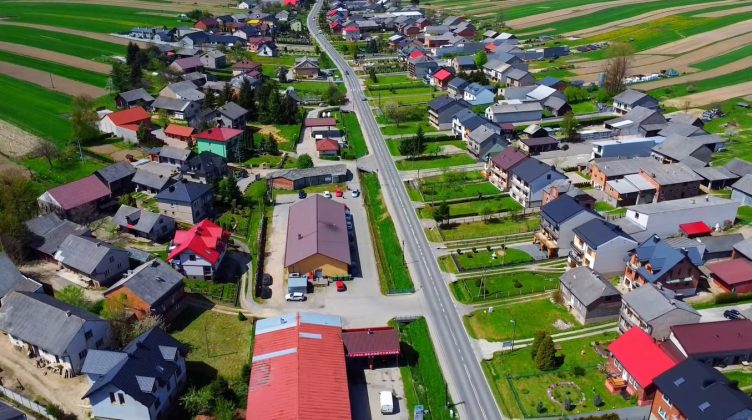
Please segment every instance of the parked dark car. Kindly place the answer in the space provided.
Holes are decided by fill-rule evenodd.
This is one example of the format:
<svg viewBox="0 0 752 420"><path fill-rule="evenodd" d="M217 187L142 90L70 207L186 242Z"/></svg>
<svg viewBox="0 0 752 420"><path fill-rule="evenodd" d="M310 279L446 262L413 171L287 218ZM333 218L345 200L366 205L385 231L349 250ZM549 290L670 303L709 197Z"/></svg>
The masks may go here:
<svg viewBox="0 0 752 420"><path fill-rule="evenodd" d="M731 310L725 310L723 314L724 318L731 320L742 319L744 319L744 317L738 310L734 309L729 309Z"/></svg>
<svg viewBox="0 0 752 420"><path fill-rule="evenodd" d="M299 199L305 199L307 197L307 193L303 190L299 190L301 191L298 191L298 195Z"/></svg>

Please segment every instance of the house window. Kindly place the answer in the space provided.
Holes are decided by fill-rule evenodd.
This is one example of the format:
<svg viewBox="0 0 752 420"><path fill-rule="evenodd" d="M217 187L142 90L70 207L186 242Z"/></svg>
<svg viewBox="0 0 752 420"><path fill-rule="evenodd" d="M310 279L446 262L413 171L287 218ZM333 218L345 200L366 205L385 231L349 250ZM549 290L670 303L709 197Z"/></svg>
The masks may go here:
<svg viewBox="0 0 752 420"><path fill-rule="evenodd" d="M111 404L115 404L116 402L116 398L114 393L109 393L109 396Z"/></svg>
<svg viewBox="0 0 752 420"><path fill-rule="evenodd" d="M114 257L112 256L110 256L109 261L110 263L114 262Z"/></svg>
<svg viewBox="0 0 752 420"><path fill-rule="evenodd" d="M118 398L120 404L125 404L125 400L124 395L123 393L119 393L117 394Z"/></svg>
<svg viewBox="0 0 752 420"><path fill-rule="evenodd" d="M84 350L78 353L78 356L81 360L85 358L87 353L87 349L84 349Z"/></svg>
<svg viewBox="0 0 752 420"><path fill-rule="evenodd" d="M92 338L93 335L92 331L86 331L85 334L85 339L89 340L88 339Z"/></svg>
<svg viewBox="0 0 752 420"><path fill-rule="evenodd" d="M96 347L99 348L103 345L103 339L100 339L96 341L95 344Z"/></svg>
<svg viewBox="0 0 752 420"><path fill-rule="evenodd" d="M192 261L196 261L196 256L194 254L190 254L189 256L189 260Z"/></svg>
<svg viewBox="0 0 752 420"><path fill-rule="evenodd" d="M660 417L665 420L668 416L666 411L662 408L664 407L659 406L657 412Z"/></svg>
<svg viewBox="0 0 752 420"><path fill-rule="evenodd" d="M669 406L672 406L670 399L665 395L667 394L662 394L662 398L665 403Z"/></svg>

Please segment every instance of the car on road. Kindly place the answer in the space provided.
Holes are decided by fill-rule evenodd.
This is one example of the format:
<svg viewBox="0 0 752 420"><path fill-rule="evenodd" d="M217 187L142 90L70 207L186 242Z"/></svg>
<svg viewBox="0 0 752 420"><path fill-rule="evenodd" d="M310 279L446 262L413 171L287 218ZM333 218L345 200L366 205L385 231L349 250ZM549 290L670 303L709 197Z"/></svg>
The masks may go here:
<svg viewBox="0 0 752 420"><path fill-rule="evenodd" d="M741 312L735 309L731 309L723 312L724 319L725 318L731 320L743 319L745 318L741 313Z"/></svg>
<svg viewBox="0 0 752 420"><path fill-rule="evenodd" d="M335 196L338 198L342 198L344 194L343 193L341 189L337 188L335 192Z"/></svg>
<svg viewBox="0 0 752 420"><path fill-rule="evenodd" d="M328 191L324 191L323 196L326 198L332 198L332 194Z"/></svg>
<svg viewBox="0 0 752 420"><path fill-rule="evenodd" d="M262 277L262 285L266 287L270 286L273 282L272 276L267 273L264 273Z"/></svg>
<svg viewBox="0 0 752 420"><path fill-rule="evenodd" d="M351 74L350 73L349 70L346 70L345 73L347 75Z"/></svg>
<svg viewBox="0 0 752 420"><path fill-rule="evenodd" d="M305 301L306 297L304 293L300 292L295 292L291 293L287 293L285 297L286 301Z"/></svg>
<svg viewBox="0 0 752 420"><path fill-rule="evenodd" d="M358 189L354 189L353 191L352 189L351 196L354 198L356 198L360 196L360 191Z"/></svg>
<svg viewBox="0 0 752 420"><path fill-rule="evenodd" d="M298 198L301 199L305 199L307 197L307 193L303 190L299 190L298 193Z"/></svg>
<svg viewBox="0 0 752 420"><path fill-rule="evenodd" d="M347 288L344 282L342 281L337 281L336 284L336 288L338 292L343 292L347 290Z"/></svg>

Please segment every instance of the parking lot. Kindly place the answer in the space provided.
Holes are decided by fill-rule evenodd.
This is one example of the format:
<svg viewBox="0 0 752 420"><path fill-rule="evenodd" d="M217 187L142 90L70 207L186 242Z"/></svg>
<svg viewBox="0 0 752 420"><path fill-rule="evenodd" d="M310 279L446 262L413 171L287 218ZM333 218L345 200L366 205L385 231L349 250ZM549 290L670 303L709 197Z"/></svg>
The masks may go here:
<svg viewBox="0 0 752 420"><path fill-rule="evenodd" d="M353 420L375 420L379 419L406 420L410 418L405 399L403 383L399 367L382 367L372 370L363 367L363 369L350 369L350 386L349 386ZM391 392L393 396L394 412L390 414L382 414L380 410L380 403L379 396L382 391Z"/></svg>

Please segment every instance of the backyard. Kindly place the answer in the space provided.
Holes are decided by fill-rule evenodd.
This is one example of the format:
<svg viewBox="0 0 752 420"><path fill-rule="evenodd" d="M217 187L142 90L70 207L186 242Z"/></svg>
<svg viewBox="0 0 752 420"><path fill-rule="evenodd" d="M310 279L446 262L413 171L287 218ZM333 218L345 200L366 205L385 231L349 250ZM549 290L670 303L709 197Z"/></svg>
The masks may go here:
<svg viewBox="0 0 752 420"><path fill-rule="evenodd" d="M522 209L522 206L509 196L489 196L491 197L475 198L460 202L455 202L448 204L450 218L455 218L472 216L487 215L504 212L517 211ZM434 206L438 205L435 201L433 205L427 205L419 211L419 215L423 218L429 219L433 217Z"/></svg>
<svg viewBox="0 0 752 420"><path fill-rule="evenodd" d="M475 277L463 278L451 283L450 288L458 301L464 303L472 303L492 299L499 299L541 292L558 288L560 273L552 272L536 272L526 271L521 272L481 275Z"/></svg>
<svg viewBox="0 0 752 420"><path fill-rule="evenodd" d="M602 410L614 409L632 406L632 400L608 393L604 385L605 375L598 368L607 360L594 350L593 344L597 343L602 346L619 336L614 332L606 332L595 336L556 343L560 364L555 370L544 372L537 369L534 364L529 347L509 353L495 353L492 360L481 363L500 406L506 415L514 418L574 415ZM573 409L567 413L564 409L563 402L567 397L573 402ZM552 395L563 403L554 402L547 393L553 385ZM594 400L597 394L603 403L600 407L595 407ZM540 404L541 411L537 410Z"/></svg>
<svg viewBox="0 0 752 420"><path fill-rule="evenodd" d="M459 264L458 268L462 271L496 267L507 265L529 262L533 262L533 258L527 253L521 250L507 247L505 250L495 250L490 252L486 250L476 252L470 251L465 251L460 254L454 253L454 260Z"/></svg>
<svg viewBox="0 0 752 420"><path fill-rule="evenodd" d="M476 163L475 159L465 153L460 154L425 156L400 160L396 163L397 169L403 171L410 171L430 169L436 169L449 168L455 166L470 165Z"/></svg>
<svg viewBox="0 0 752 420"><path fill-rule="evenodd" d="M252 320L239 321L237 315L228 315L189 306L171 324L171 335L189 348L187 363L190 376L200 378L208 383L215 377L220 375L228 379L235 379L240 376L242 364L249 363L251 346Z"/></svg>
<svg viewBox="0 0 752 420"><path fill-rule="evenodd" d="M404 255L393 223L384 203L378 178L376 174L360 173L361 185L369 220L369 225L374 244L381 289L384 294L393 291L414 291L414 286L404 260Z"/></svg>
<svg viewBox="0 0 752 420"><path fill-rule="evenodd" d="M516 218L509 217L501 218L492 218L487 221L483 221L464 223L449 223L440 227L440 233L444 241L471 239L503 236L517 233L532 232L538 228L540 224L540 216L537 214L531 214L527 216Z"/></svg>
<svg viewBox="0 0 752 420"><path fill-rule="evenodd" d="M501 194L499 190L493 185L485 180L480 170L476 171L450 171L438 176L427 177L419 179L420 192L425 202L472 198L476 198L480 196L497 195Z"/></svg>
<svg viewBox="0 0 752 420"><path fill-rule="evenodd" d="M719 118L706 122L704 129L710 133L719 135L727 140L724 146L726 150L719 152L713 154L712 166L722 166L734 158L738 158L748 161L752 161L752 112L750 109L737 106L738 100L733 99L723 102L719 108L727 115L725 117Z"/></svg>

